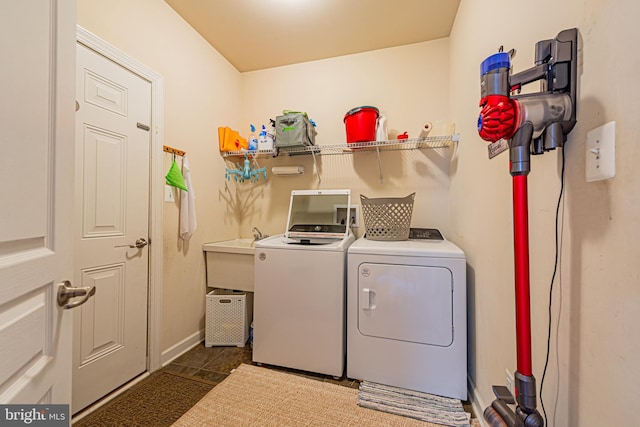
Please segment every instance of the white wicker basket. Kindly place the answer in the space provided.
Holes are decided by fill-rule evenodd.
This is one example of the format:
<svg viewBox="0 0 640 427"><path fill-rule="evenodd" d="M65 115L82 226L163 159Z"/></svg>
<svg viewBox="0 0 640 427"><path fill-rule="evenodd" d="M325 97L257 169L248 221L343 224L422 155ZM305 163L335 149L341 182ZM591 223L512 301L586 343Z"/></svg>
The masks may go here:
<svg viewBox="0 0 640 427"><path fill-rule="evenodd" d="M205 347L218 346L233 346L244 347L249 337L249 326L252 320L252 311L253 293L223 289L216 289L206 295L206 310Z"/></svg>
<svg viewBox="0 0 640 427"><path fill-rule="evenodd" d="M364 195L360 195L363 215L366 232L366 238L370 240L395 241L408 240L409 236L415 192L403 198L368 198Z"/></svg>

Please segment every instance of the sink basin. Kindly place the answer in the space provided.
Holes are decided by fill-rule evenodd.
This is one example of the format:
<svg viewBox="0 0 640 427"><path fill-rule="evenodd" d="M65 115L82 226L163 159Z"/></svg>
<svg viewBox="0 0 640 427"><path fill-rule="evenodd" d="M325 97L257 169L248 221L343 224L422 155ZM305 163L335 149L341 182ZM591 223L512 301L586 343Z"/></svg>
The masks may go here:
<svg viewBox="0 0 640 427"><path fill-rule="evenodd" d="M205 252L220 252L225 253L248 254L254 255L255 240L248 238L237 238L235 239L204 244L203 248Z"/></svg>
<svg viewBox="0 0 640 427"><path fill-rule="evenodd" d="M235 239L203 244L203 250L206 256L206 268L207 286L213 288L219 288L239 290L253 292L254 288L254 259L255 243L254 239L246 238L237 238Z"/></svg>

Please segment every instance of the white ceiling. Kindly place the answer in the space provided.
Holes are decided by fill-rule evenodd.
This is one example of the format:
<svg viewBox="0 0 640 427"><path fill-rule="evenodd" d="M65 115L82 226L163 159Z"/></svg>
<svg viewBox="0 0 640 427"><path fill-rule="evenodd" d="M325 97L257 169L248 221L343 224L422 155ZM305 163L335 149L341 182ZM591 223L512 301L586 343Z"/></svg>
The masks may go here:
<svg viewBox="0 0 640 427"><path fill-rule="evenodd" d="M460 0L164 0L179 14L239 71L244 72L357 53L438 39L449 36Z"/></svg>

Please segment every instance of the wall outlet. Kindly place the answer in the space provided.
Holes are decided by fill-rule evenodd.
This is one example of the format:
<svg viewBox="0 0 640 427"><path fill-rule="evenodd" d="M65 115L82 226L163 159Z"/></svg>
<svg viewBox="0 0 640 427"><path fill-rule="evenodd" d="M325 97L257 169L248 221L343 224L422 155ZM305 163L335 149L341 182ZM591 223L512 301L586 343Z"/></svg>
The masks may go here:
<svg viewBox="0 0 640 427"><path fill-rule="evenodd" d="M513 374L508 369L505 370L506 374L506 381L505 385L509 390L514 398L516 397L515 392L514 378Z"/></svg>
<svg viewBox="0 0 640 427"><path fill-rule="evenodd" d="M350 214L348 219L347 214L347 205L334 205L334 224L344 224L350 221L352 228L359 228L359 211L360 205L354 205L350 206Z"/></svg>

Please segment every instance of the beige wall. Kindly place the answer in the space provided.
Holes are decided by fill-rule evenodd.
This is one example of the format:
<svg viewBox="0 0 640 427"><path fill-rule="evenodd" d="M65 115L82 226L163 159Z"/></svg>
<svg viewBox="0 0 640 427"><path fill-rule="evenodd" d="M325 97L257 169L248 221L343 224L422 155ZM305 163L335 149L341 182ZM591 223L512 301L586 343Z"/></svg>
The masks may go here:
<svg viewBox="0 0 640 427"><path fill-rule="evenodd" d="M478 137L476 129L480 62L502 45L518 51L513 63L515 73L532 66L535 42L554 37L561 29L578 27L581 36L578 121L566 145L566 178L560 267L554 289L552 351L544 387L544 400L551 426L608 426L637 424L640 418L633 404L640 372L636 359L640 349L640 336L636 330L640 301L638 258L640 245L635 238L640 206L640 184L635 166L640 158L640 146L635 142L640 132L638 95L640 87L637 77L640 58L635 48L640 7L636 2L568 1L515 2L503 0L480 2L462 0L450 40L450 80L451 114L461 134L456 173L451 175L451 238L467 252L469 270L470 375L482 404L492 401L491 384L505 384L505 369L512 371L516 368L511 220L511 183L505 154L488 161L485 143ZM560 153L552 152L533 158L529 181L531 268L534 373L539 386L545 361L549 283L553 272L555 208L560 186ZM585 143L587 131L612 120L617 121L617 173L614 179L593 183L585 182Z"/></svg>
<svg viewBox="0 0 640 427"><path fill-rule="evenodd" d="M228 216L225 204L221 202L224 191L224 164L219 160L217 130L218 123L225 123L237 128L241 114L241 75L224 58L207 43L163 1L151 0L116 0L107 2L99 0L79 0L77 4L78 24L163 76L164 94L164 144L187 151L189 157L196 196L196 208L198 216L198 228L187 245L178 238L178 204L163 203L164 240L162 349L166 350L204 328L205 278L202 244L208 241L235 237L238 231L235 219ZM169 169L172 156L164 153L165 170Z"/></svg>
<svg viewBox="0 0 640 427"><path fill-rule="evenodd" d="M361 193L369 197L403 196L416 191L413 226L437 227L447 233L449 229L449 164L453 149L443 149L385 152L380 157L384 183L380 181L377 156L371 152L352 155L317 156L320 183L311 156L258 159L263 166L302 164L307 170L301 177L275 177L271 175L255 184L226 182L223 170L244 159L221 157L218 152L217 127L227 125L247 135L249 122L259 126L285 109L305 110L318 124L317 144L339 144L345 141L343 118L348 109L361 105L376 105L388 119L390 128L416 136L425 120L435 124L434 133L443 134L448 126L448 39L249 73L241 75L163 2L147 0L102 2L78 0L78 24L163 76L164 82L164 144L187 151L190 159L198 217L198 229L186 246L178 237L179 204L164 203L164 271L162 347L165 352L204 329L205 269L201 243L251 236L251 228L256 225L266 234L282 233L285 229L289 195L292 189L323 188L351 188L355 204ZM170 168L172 155L164 154L165 170ZM363 226L356 233L362 235Z"/></svg>
<svg viewBox="0 0 640 427"><path fill-rule="evenodd" d="M505 154L490 161L476 130L480 62L502 45L519 50L513 64L516 72L532 66L534 44L539 40L554 37L562 28L578 27L581 35L578 122L567 143L566 192L563 206L561 266L554 291L552 350L545 386L545 403L553 426L627 425L638 419L631 402L640 373L635 357L640 351L640 336L634 329L640 309L637 262L639 245L634 238L640 205L639 181L634 167L640 156L636 137L640 134L637 73L640 63L634 44L640 7L634 2L568 1L516 2L497 0L481 2L462 0L452 35L448 39L240 75L163 2L149 0L117 1L78 0L78 23L164 76L165 98L165 143L190 152L200 225L187 249L177 239L178 206L165 203L163 346L168 348L204 328L204 266L201 243L249 234L255 224L269 234L281 233L290 189L351 187L355 195L402 195L417 191L414 226L438 226L465 251L468 260L470 348L469 373L479 401L485 406L492 399L490 385L504 383L504 369L515 370L515 350L510 181ZM224 167L229 165L217 152L216 126L228 125L244 132L251 121L259 125L283 109L305 109L318 124L318 144L335 144L343 141L342 116L351 107L370 104L380 107L393 128L414 134L424 120L452 119L462 139L454 150L423 150L382 153L384 183L379 182L376 157L371 153L318 157L323 179L319 185L310 156L259 160L263 166L303 164L307 171L302 177L272 177L257 184L225 183ZM555 207L559 189L559 151L534 158L529 179L534 374L540 384L545 358L548 293L553 268ZM586 132L613 119L617 121L617 177L607 181L586 184L584 174Z"/></svg>
<svg viewBox="0 0 640 427"><path fill-rule="evenodd" d="M243 123L265 124L286 109L306 112L317 124L316 142L319 146L341 144L346 142L344 116L354 106L375 105L387 119L390 128L402 132L407 131L410 137L417 137L425 121L432 121L441 135L448 120L448 38L428 42L247 73L243 73ZM380 180L377 157L374 152L358 153L351 155L329 155L319 156L321 183L315 173L312 156L280 156L276 159L260 159L260 164L266 166L303 164L306 172L302 177L287 177L269 176L267 185L239 184L235 186L250 206L241 218L241 234L246 235L255 224L269 234L283 233L285 229L289 195L292 189L343 188L351 189L353 203L359 204L359 194L369 197L393 196L402 197L416 191L413 219L413 226L438 227L446 233L449 229L449 204L448 200L449 162L453 149L384 152L380 157L384 183ZM361 226L356 234L361 235L364 230Z"/></svg>

